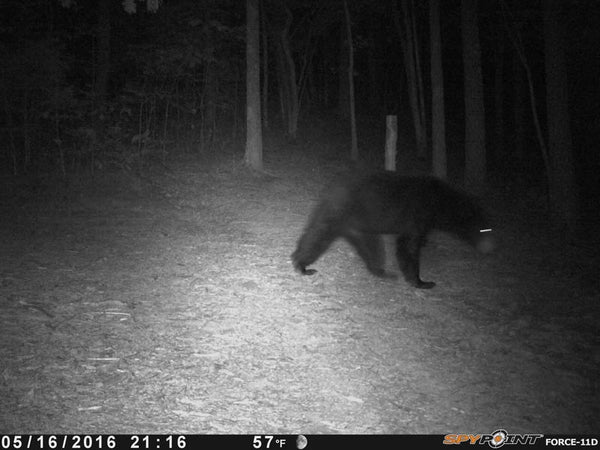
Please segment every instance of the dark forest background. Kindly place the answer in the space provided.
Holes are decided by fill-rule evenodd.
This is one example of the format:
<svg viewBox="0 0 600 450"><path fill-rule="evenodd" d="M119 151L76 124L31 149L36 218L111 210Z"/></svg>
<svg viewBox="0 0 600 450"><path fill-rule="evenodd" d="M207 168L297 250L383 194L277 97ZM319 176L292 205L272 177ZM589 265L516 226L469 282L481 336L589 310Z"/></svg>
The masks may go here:
<svg viewBox="0 0 600 450"><path fill-rule="evenodd" d="M3 176L26 177L54 174L62 177L115 169L138 172L150 161L164 162L183 153L217 157L224 152L242 153L246 108L246 3L239 0L176 0L144 3L91 0L66 1L4 0L0 7L0 172ZM529 196L542 206L546 202L547 176L533 120L526 74L514 44L520 45L528 67L544 140L547 136L543 1L481 1L477 5L485 111L486 183L520 198ZM287 135L290 143L309 138L307 124L330 119L350 137L348 118L347 45L343 1L261 0L260 5L263 128L267 133ZM414 21L425 103L425 127L429 136L431 128L431 83L429 73L429 2L348 1L353 38L356 109L358 128L384 133L386 114L398 115L399 130L410 148L398 148L399 154L417 152L415 138L401 34L408 4ZM579 218L597 219L600 123L600 56L600 4L593 0L556 2L564 39L570 126ZM439 1L444 85L448 177L461 178L465 161L464 147L465 129L460 0ZM298 129L290 125L288 52L295 67ZM359 158L383 165L382 146L361 144ZM282 34L287 33L288 49L281 46ZM421 158L430 161L429 150Z"/></svg>

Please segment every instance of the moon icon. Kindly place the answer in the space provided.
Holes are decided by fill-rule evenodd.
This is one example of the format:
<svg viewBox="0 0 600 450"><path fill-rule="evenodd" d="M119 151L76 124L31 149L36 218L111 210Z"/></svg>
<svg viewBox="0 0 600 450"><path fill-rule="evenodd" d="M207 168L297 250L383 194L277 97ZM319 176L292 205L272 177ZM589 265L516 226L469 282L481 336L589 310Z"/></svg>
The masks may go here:
<svg viewBox="0 0 600 450"><path fill-rule="evenodd" d="M302 450L306 447L308 443L307 438L303 435L298 435L296 441L296 443L297 449Z"/></svg>

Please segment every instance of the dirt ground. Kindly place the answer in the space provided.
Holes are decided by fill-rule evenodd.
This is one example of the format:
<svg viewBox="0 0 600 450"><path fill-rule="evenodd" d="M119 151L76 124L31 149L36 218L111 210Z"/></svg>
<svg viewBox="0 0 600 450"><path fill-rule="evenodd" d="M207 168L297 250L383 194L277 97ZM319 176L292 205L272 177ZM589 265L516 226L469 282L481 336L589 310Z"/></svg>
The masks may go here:
<svg viewBox="0 0 600 450"><path fill-rule="evenodd" d="M337 242L315 266L319 273L305 278L294 272L289 258L316 197L333 172L334 164L298 149L264 155L270 176L250 175L233 159L213 165L191 157L145 171L144 176L97 174L94 180L74 181L70 187L52 187L49 183L3 188L0 229L0 433L489 433L501 427L512 433L595 433L599 431L600 302L597 259L589 248L563 247L535 232L536 224L496 211L499 250L484 256L446 235L433 235L422 256L422 277L438 282L431 291L415 290L402 282L372 278L347 243Z"/></svg>

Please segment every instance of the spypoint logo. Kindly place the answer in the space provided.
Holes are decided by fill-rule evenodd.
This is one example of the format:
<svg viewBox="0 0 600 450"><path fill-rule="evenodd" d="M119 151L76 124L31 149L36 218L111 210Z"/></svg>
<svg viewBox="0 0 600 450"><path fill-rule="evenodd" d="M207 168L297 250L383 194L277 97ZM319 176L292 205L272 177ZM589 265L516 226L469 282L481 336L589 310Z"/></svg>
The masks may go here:
<svg viewBox="0 0 600 450"><path fill-rule="evenodd" d="M497 449L505 445L524 444L534 445L537 440L544 436L541 434L508 434L506 430L502 429L499 429L490 434L449 434L444 437L443 444L449 445L454 444L460 444L464 442L468 442L471 445L479 444L480 445L488 444L492 449Z"/></svg>
<svg viewBox="0 0 600 450"><path fill-rule="evenodd" d="M493 448L499 448L503 446L507 441L508 437L508 435L506 431L502 429L500 429L492 433L492 438L488 443L489 446Z"/></svg>

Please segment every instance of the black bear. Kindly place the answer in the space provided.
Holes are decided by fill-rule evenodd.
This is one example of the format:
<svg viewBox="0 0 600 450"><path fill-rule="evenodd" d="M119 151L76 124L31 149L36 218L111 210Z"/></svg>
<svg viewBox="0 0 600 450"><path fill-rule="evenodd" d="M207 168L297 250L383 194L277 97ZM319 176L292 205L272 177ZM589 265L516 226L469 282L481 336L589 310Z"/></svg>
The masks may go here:
<svg viewBox="0 0 600 450"><path fill-rule="evenodd" d="M317 270L305 268L317 260L337 237L345 238L356 250L370 272L379 277L394 277L384 270L382 234L396 234L396 256L401 270L407 282L416 287L426 289L434 287L436 283L421 280L419 272L419 254L429 232L433 230L448 232L464 240L483 252L491 252L493 245L483 210L472 197L451 187L437 178L431 177L403 177L394 172L385 172L372 174L353 182L337 186L325 194L315 208L292 256L294 267L303 274L312 275Z"/></svg>

